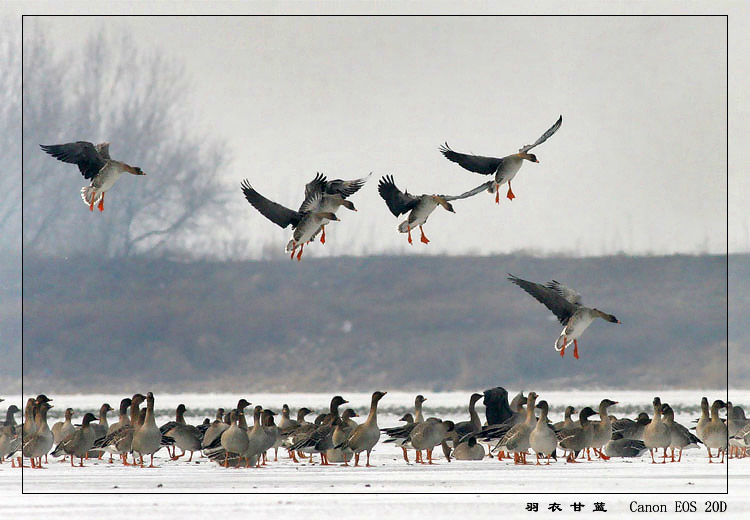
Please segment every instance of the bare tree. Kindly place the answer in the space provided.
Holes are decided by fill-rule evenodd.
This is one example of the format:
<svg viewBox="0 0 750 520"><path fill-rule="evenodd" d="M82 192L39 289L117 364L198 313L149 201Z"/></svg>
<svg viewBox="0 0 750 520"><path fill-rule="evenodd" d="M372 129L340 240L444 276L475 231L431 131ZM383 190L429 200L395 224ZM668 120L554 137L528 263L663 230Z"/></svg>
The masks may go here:
<svg viewBox="0 0 750 520"><path fill-rule="evenodd" d="M91 38L82 49L57 57L39 30L30 30L24 46L24 184L24 248L34 253L64 255L96 252L109 257L142 254L160 255L184 250L193 235L222 220L226 191L216 174L228 165L225 144L197 130L188 109L189 86L183 68L165 55L141 49L124 30L119 36L110 36L111 30ZM110 153L114 157L139 166L148 174L144 177L123 177L108 198L104 213L92 215L81 202L78 191L86 182L73 166L56 161L39 150L39 144L62 143L76 140L111 141Z"/></svg>

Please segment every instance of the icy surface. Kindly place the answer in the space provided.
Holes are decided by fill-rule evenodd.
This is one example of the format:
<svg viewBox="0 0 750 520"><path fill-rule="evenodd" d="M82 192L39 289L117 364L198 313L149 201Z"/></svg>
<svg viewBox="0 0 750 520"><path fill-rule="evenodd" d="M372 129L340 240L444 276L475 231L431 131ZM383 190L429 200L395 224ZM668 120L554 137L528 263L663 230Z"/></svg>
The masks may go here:
<svg viewBox="0 0 750 520"><path fill-rule="evenodd" d="M555 517L575 516L570 506L575 500L587 504L590 513L594 502L605 502L611 518L629 515L629 502L664 503L673 513L675 499L696 499L701 506L706 499L727 500L732 514L750 510L750 500L744 492L750 473L750 459L731 460L729 464L709 464L705 449L686 450L681 463L651 465L649 457L569 464L561 460L548 466L514 466L512 462L486 458L482 461L445 461L438 446L435 466L406 464L397 447L379 442L373 453L373 468L325 467L305 461L295 465L282 449L278 460L261 469L223 469L199 456L192 462L167 460L165 449L157 453L155 469L124 467L118 462L86 461L87 468L72 468L51 458L46 470L23 470L11 469L8 463L0 465L0 493L3 513L37 512L39 516L57 512L114 518L132 516L133 511L198 515L196 505L209 506L213 513L300 511L310 518L329 516L332 509L366 518L405 514L417 507L422 512L441 517L465 513L467 509L481 516L501 511L523 515L526 502L536 501L545 512L548 502L562 503L564 510ZM557 409L569 403L577 407L596 404L604 395L620 402L612 411L619 416L634 416L630 409L649 409L650 400L657 394L678 409L677 420L688 426L698 415L697 404L703 394L712 399L726 397L719 391L643 391L599 390L588 392L537 392ZM304 405L320 411L326 409L331 395L311 394L199 394L157 395L158 425L170 418L167 410L182 402L191 410L209 410L232 405L240 397L277 410L284 402L295 408ZM437 415L455 420L468 420L467 405L469 392L436 393L424 391L426 416ZM94 410L105 400L115 407L122 396L102 395L70 396L52 395L57 408L74 407L77 419L86 410ZM388 392L378 419L381 427L395 425L400 412L413 406L414 392ZM340 392L361 415L359 422L363 421L370 394ZM736 404L749 403L750 391L732 392L730 397ZM107 497L94 495L20 495L21 489L26 493L110 493ZM238 495L214 497L197 493L261 493L255 496ZM203 414L188 415L188 422L201 422ZM128 497L131 492L155 493L149 496ZM730 497L726 497L728 468L730 475ZM347 493L351 495L324 496L319 493ZM8 397L8 402L21 402L20 396ZM562 414L556 411L550 419L557 420ZM573 493L569 495L551 495L543 493ZM660 493L639 497L639 493ZM477 408L483 419L483 406Z"/></svg>

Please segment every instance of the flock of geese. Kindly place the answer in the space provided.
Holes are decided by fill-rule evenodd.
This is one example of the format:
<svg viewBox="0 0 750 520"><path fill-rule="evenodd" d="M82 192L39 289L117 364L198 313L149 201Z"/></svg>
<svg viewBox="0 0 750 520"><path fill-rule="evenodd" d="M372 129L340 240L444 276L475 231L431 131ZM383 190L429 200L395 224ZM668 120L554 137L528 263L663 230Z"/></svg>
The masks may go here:
<svg viewBox="0 0 750 520"><path fill-rule="evenodd" d="M614 417L609 410L618 403L607 398L601 400L597 411L588 406L578 412L578 420L572 420L576 411L571 405L565 409L564 420L552 423L549 419L549 405L534 392L517 394L509 403L507 391L500 386L469 396L469 420L458 422L423 415L424 396L416 395L414 412L401 416L402 426L380 428L377 419L378 403L388 392L373 392L368 417L359 425L355 420L359 415L351 408L340 410L348 401L336 394L331 400L330 408L310 422L305 418L313 412L305 407L299 408L294 420L288 405L284 404L277 424L277 413L259 405L252 408L252 426L244 413L252 403L241 397L234 408L219 408L213 421L207 418L199 425L189 425L185 419L186 406L182 403L177 407L174 420L157 427L154 413L155 395L138 393L120 402L118 422L109 425L107 415L113 408L106 402L100 407L98 417L89 412L84 414L80 425L73 425L74 409L66 408L64 420L49 427L47 419L52 400L43 394L27 400L23 425L14 420L19 407L10 404L0 434L0 463L10 458L12 467L24 467L23 458L29 459L31 468L44 468L42 458L69 456L71 466L83 467L85 458L101 459L108 451L110 464L118 455L123 465L144 467L146 457L150 457L150 467L154 467L154 454L165 446L171 460L178 460L190 451L189 462L197 452L223 467L259 467L270 462L269 450L274 450L274 461L278 461L278 448L285 448L293 462L319 454L322 466L336 463L360 465L360 454L366 454L366 466L370 467L370 455L384 433L385 442L401 447L405 461L409 463L408 450L414 450L416 463L433 464L433 450L440 445L446 460L481 460L496 453L499 460L512 456L515 464L527 464L528 451L533 449L537 465L557 461L559 448L568 463L578 463L585 452L586 460L591 461L591 452L602 461L617 457L640 457L647 449L656 464L655 450L663 449L661 463L666 463L670 449L670 462L681 462L683 449L705 445L710 463L714 462L712 448L722 464L729 448L728 456L744 457L750 442L750 423L741 407L715 399L710 408L707 397L702 397L700 418L695 423L695 435L685 426L675 422L673 409L655 396L651 418L644 410L634 419ZM487 422L482 423L474 405L483 398ZM720 417L719 410L726 408L726 418ZM588 419L598 414L599 420Z"/></svg>
<svg viewBox="0 0 750 520"><path fill-rule="evenodd" d="M411 233L412 229L420 228L422 243L429 243L422 228L430 215L438 206L455 213L451 201L469 198L485 190L495 194L495 200L499 204L499 189L501 185L508 183L507 197L511 200L515 198L510 185L524 161L539 162L535 155L528 152L552 136L562 126L562 115L539 139L532 144L524 146L516 153L503 157L486 157L455 152L446 143L439 148L444 157L469 171L483 175L494 175L492 179L462 194L454 196L434 194L413 195L398 188L392 175L382 177L378 185L379 193L394 216L409 215L398 227L399 232L407 234L409 243L413 243ZM361 189L369 177L347 181L339 179L330 181L319 172L305 187L303 201L296 211L268 199L255 190L248 180L241 181L241 187L247 201L269 220L282 228L293 227L293 235L285 249L300 260L305 246L321 234L320 243L325 244L325 226L332 221L339 221L336 212L342 205L350 210L356 211L354 204L347 199ZM42 150L60 161L77 165L84 178L90 181L90 185L81 188L81 197L92 212L95 206L103 212L104 197L123 173L146 175L141 169L111 158L109 154L109 142L94 144L85 140L57 145L40 145Z"/></svg>
<svg viewBox="0 0 750 520"><path fill-rule="evenodd" d="M412 243L411 231L419 227L421 243L430 243L422 228L430 214L439 206L455 213L451 201L468 198L486 190L495 193L495 199L499 204L499 189L503 184L508 183L507 198L512 200L515 196L510 185L524 161L539 162L531 150L544 142L557 132L563 123L561 117L532 144L524 146L516 153L501 158L472 155L455 152L445 143L439 150L449 160L469 171L484 175L493 175L493 179L457 196L429 194L413 195L398 188L392 175L386 175L380 179L377 190L395 217L408 213L407 219L398 225L399 232L408 234L408 243ZM291 209L268 199L255 190L247 179L241 181L241 189L247 201L270 221L283 228L292 227L294 232L286 247L292 258L301 259L305 246L319 235L322 245L326 240L325 228L328 223L340 220L335 214L341 206L353 211L357 211L349 198L363 187L369 177L352 180L328 180L326 176L319 173L305 186L303 201L298 210ZM110 158L109 143L93 144L85 140L57 145L40 145L42 150L61 161L77 165L84 178L90 180L90 185L81 189L82 199L92 212L95 205L102 211L105 195L123 173L146 175L141 169ZM551 310L564 327L555 343L555 349L563 356L568 345L574 345L574 357L578 359L578 338L597 317L613 323L620 323L615 316L583 305L580 294L554 280L545 284L535 283L510 275L509 279Z"/></svg>

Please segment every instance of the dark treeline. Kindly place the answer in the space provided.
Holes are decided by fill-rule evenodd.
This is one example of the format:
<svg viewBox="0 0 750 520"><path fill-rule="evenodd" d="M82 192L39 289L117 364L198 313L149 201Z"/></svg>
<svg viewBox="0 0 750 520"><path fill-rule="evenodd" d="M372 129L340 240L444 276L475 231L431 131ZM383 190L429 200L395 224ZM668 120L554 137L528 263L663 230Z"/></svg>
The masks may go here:
<svg viewBox="0 0 750 520"><path fill-rule="evenodd" d="M62 260L26 258L24 266L24 357L27 382L35 386L43 382L58 391L123 391L140 382L170 390L229 391L233 389L323 391L340 388L369 390L373 387L451 389L488 387L499 381L512 386L564 386L677 387L722 387L725 383L727 315L727 259L717 256L538 258L511 255L488 257L382 257L307 259L302 262L177 262L139 258L112 260L91 257ZM616 314L622 326L596 321L580 341L581 359L561 358L552 347L561 327L543 306L505 280L507 272L539 282L554 278L580 291L586 304ZM733 256L732 291L748 294L750 256ZM744 375L746 366L739 358L733 369ZM735 306L732 320L746 313ZM748 307L746 298L736 303Z"/></svg>

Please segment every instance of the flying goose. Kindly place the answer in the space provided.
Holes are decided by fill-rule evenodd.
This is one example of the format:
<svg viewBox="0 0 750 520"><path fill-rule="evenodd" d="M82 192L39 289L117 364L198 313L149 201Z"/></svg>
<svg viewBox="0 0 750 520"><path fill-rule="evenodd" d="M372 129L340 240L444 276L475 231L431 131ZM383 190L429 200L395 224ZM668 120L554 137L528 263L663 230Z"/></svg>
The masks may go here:
<svg viewBox="0 0 750 520"><path fill-rule="evenodd" d="M295 253L298 247L297 260L301 260L302 253L305 245L314 239L321 227L331 221L339 221L334 213L327 211L318 211L324 197L321 189L311 189L299 209L295 211L264 197L253 188L246 178L241 184L242 190L248 202L259 211L262 215L282 228L287 228L290 224L294 230L293 235L286 247L286 252L291 252L290 260L294 257Z"/></svg>
<svg viewBox="0 0 750 520"><path fill-rule="evenodd" d="M85 140L57 145L40 145L41 149L60 161L77 165L84 178L91 181L89 186L81 188L81 197L92 212L97 201L99 212L103 211L103 202L105 193L113 186L123 172L135 175L145 175L141 168L131 166L125 163L111 159L109 155L109 142L101 143L95 146Z"/></svg>
<svg viewBox="0 0 750 520"><path fill-rule="evenodd" d="M408 242L412 244L411 230L419 226L422 242L426 244L430 242L425 235L422 228L430 215L439 205L448 211L455 213L450 201L468 198L477 194L487 187L490 182L484 184L474 189L457 196L435 195L424 194L419 196L400 191L396 186L392 175L385 175L379 182L378 191L393 215L397 217L408 212L408 218L398 226L399 233L408 233Z"/></svg>
<svg viewBox="0 0 750 520"><path fill-rule="evenodd" d="M523 164L523 160L538 163L536 156L527 152L543 143L559 129L562 123L562 116L560 116L556 123L551 127L538 139L534 143L520 148L518 153L512 154L501 158L478 156L454 152L446 143L440 147L440 152L449 160L458 164L466 170L485 175L494 175L494 180L481 186L482 190L487 188L490 193L495 192L495 201L499 204L499 187L507 182L509 186L507 196L510 201L515 197L511 188L511 182Z"/></svg>
<svg viewBox="0 0 750 520"><path fill-rule="evenodd" d="M555 344L555 350L564 356L566 346L572 341L574 345L574 358L579 359L577 339L597 317L613 323L621 323L616 317L596 309L583 306L580 294L554 280L545 284L541 284L524 280L509 273L508 280L520 287L553 312L564 327Z"/></svg>
<svg viewBox="0 0 750 520"><path fill-rule="evenodd" d="M335 213L339 207L343 206L352 211L357 211L353 203L346 199L361 189L369 178L371 174L366 177L347 181L340 179L328 181L325 175L317 173L315 178L306 185L305 190L305 198L313 196L316 191L321 191L321 196L318 200L317 206L310 211ZM321 224L320 231L322 232L320 240L321 244L325 244L326 239L325 226L329 220L324 220Z"/></svg>

